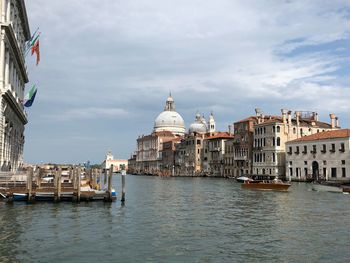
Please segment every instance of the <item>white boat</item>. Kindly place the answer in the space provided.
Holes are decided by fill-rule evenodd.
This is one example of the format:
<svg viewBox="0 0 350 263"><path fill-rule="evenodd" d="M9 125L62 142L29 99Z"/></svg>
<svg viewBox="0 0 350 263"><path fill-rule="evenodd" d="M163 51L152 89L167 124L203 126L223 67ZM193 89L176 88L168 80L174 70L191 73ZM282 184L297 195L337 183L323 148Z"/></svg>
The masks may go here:
<svg viewBox="0 0 350 263"><path fill-rule="evenodd" d="M338 185L334 184L320 183L316 183L312 184L312 190L320 192L328 192L341 193L343 192L343 188L342 188Z"/></svg>

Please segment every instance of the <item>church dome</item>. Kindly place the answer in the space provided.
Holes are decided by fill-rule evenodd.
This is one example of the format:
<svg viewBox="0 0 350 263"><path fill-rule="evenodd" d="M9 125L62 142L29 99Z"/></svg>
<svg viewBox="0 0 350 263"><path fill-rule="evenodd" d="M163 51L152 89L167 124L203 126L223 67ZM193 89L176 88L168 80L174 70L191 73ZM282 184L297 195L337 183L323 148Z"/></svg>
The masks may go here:
<svg viewBox="0 0 350 263"><path fill-rule="evenodd" d="M166 131L170 131L174 134L180 135L184 135L185 133L185 126L184 121L180 114L175 111L175 106L173 98L172 99L171 94L167 99L165 108L163 112L161 112L155 120L154 128L154 132Z"/></svg>
<svg viewBox="0 0 350 263"><path fill-rule="evenodd" d="M207 131L207 126L205 122L205 119L198 114L197 113L195 120L195 122L190 125L189 129L189 133L206 133Z"/></svg>

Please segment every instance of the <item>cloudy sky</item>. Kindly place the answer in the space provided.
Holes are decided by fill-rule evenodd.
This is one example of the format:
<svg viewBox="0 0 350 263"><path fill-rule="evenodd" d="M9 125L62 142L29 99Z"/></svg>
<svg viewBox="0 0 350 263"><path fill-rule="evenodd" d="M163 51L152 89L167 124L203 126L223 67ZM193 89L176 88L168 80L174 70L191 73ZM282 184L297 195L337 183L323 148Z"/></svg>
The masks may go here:
<svg viewBox="0 0 350 263"><path fill-rule="evenodd" d="M342 127L350 127L349 47L350 41L350 2L346 0L294 0L237 1L231 0L63 0L58 1L36 0L26 0L27 12L32 32L40 26L41 63L36 68L34 56L27 59L30 81L26 88L35 83L39 89L34 105L28 109L29 122L26 126L25 162L47 162L76 163L88 160L99 164L104 158L106 151L111 149L117 158L128 158L135 149L137 135L151 133L155 117L162 111L169 91L173 94L178 112L182 115L188 127L197 111L207 115L213 110L219 130L226 130L230 123L254 114L254 108L259 107L267 114L279 114L281 109L318 111L322 120L329 122L329 113L333 112L339 117Z"/></svg>

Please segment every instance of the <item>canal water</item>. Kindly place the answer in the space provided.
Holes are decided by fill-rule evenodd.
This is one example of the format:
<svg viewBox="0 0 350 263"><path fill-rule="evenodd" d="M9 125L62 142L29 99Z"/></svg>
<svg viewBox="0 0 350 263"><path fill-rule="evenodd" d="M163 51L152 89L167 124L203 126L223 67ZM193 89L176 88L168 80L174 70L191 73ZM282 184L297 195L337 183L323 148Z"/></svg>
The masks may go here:
<svg viewBox="0 0 350 263"><path fill-rule="evenodd" d="M228 179L194 178L167 178L126 175L126 204L122 207L119 200L113 204L100 202L75 204L69 203L39 203L32 205L21 203L8 204L0 201L0 262L166 262L348 262L350 257L350 195L315 192L309 190L310 184L294 183L288 192L266 192L240 189L240 184ZM116 189L120 191L121 176L115 176Z"/></svg>

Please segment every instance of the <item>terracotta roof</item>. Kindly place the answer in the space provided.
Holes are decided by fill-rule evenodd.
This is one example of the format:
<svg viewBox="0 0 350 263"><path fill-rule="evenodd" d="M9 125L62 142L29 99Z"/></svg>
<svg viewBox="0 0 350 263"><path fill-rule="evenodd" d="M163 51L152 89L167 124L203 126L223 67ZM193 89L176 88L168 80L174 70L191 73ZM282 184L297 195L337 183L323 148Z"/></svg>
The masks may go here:
<svg viewBox="0 0 350 263"><path fill-rule="evenodd" d="M311 141L322 140L340 138L349 138L350 136L350 129L342 129L338 130L328 131L316 133L311 135L302 137L289 142L286 143L289 143L304 141Z"/></svg>
<svg viewBox="0 0 350 263"><path fill-rule="evenodd" d="M209 140L211 139L226 138L230 139L232 138L233 140L234 136L233 135L227 132L217 132L213 135L211 137L209 133L208 137L205 138Z"/></svg>
<svg viewBox="0 0 350 263"><path fill-rule="evenodd" d="M234 123L238 123L250 121L257 121L257 117L255 116L252 116L248 117L244 119L234 122Z"/></svg>

